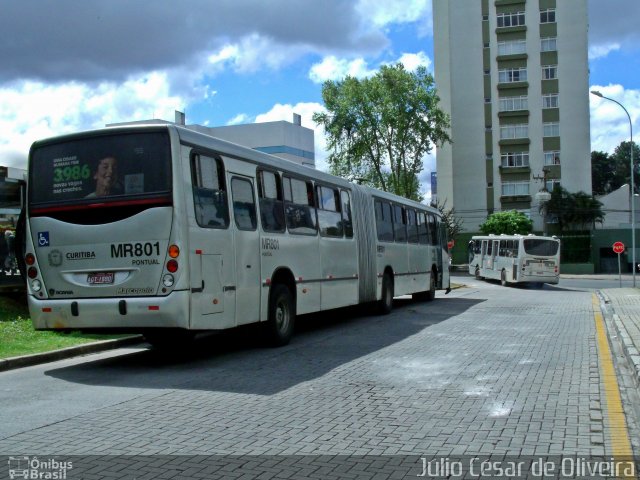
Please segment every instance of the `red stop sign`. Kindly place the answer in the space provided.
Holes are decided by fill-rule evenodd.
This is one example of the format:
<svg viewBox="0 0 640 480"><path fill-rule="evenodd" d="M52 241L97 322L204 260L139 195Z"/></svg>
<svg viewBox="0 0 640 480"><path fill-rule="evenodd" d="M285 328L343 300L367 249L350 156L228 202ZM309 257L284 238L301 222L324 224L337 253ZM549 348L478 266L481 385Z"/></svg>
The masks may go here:
<svg viewBox="0 0 640 480"><path fill-rule="evenodd" d="M625 246L622 242L618 241L613 244L613 252L617 254L622 254L625 250Z"/></svg>

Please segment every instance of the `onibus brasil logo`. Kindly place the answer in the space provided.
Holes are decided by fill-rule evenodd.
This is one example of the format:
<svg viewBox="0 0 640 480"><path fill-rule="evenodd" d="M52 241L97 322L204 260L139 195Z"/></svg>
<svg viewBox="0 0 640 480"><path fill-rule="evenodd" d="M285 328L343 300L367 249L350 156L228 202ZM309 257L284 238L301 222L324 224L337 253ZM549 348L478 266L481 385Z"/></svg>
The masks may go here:
<svg viewBox="0 0 640 480"><path fill-rule="evenodd" d="M9 469L9 479L27 479L50 480L63 480L67 479L67 471L73 468L72 461L61 461L49 458L45 459L38 459L38 457L20 456L10 456L8 461Z"/></svg>

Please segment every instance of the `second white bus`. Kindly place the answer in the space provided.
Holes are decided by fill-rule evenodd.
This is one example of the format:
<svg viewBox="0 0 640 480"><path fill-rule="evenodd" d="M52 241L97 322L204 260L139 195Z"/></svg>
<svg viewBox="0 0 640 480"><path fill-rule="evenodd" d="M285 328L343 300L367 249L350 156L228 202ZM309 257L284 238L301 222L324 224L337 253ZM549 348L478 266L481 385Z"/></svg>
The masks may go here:
<svg viewBox="0 0 640 480"><path fill-rule="evenodd" d="M469 259L469 273L479 279L486 278L500 280L502 285L524 282L532 283L540 286L545 283L554 284L559 283L560 267L560 240L556 237L550 237L531 235L490 235L488 236L474 236L469 243L468 249Z"/></svg>

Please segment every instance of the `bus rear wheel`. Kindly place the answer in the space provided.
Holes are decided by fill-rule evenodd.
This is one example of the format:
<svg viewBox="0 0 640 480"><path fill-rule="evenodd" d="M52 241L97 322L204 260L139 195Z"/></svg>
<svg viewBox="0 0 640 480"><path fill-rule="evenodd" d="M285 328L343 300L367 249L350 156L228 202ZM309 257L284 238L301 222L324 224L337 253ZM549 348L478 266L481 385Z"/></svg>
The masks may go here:
<svg viewBox="0 0 640 480"><path fill-rule="evenodd" d="M508 282L506 279L506 271L503 269L501 272L501 285L504 286L508 286L509 283Z"/></svg>
<svg viewBox="0 0 640 480"><path fill-rule="evenodd" d="M283 346L289 343L293 334L295 317L295 307L290 290L284 285L280 284L274 286L271 292L269 303L268 319L265 326L269 344L275 347Z"/></svg>
<svg viewBox="0 0 640 480"><path fill-rule="evenodd" d="M430 276L430 287L429 289L426 293L426 300L428 301L432 301L435 299L436 291L436 281L435 277L436 273L432 271L431 275Z"/></svg>
<svg viewBox="0 0 640 480"><path fill-rule="evenodd" d="M382 297L378 305L379 312L384 315L389 314L392 310L393 306L394 288L393 284L393 280L390 274L385 273L383 277L382 288Z"/></svg>

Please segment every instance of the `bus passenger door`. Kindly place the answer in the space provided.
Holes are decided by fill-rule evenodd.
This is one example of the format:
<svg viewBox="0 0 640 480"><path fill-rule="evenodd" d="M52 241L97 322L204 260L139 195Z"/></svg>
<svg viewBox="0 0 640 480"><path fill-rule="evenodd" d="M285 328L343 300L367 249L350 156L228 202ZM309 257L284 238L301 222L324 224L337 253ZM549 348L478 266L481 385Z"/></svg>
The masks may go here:
<svg viewBox="0 0 640 480"><path fill-rule="evenodd" d="M495 261L499 251L499 241L495 240L493 242L492 241L493 245L491 256L491 269L496 269Z"/></svg>
<svg viewBox="0 0 640 480"><path fill-rule="evenodd" d="M232 199L234 234L235 268L236 275L235 290L237 325L260 321L260 293L261 289L260 280L260 242L257 224L256 202L254 192L253 180L248 177L232 174L230 182Z"/></svg>

